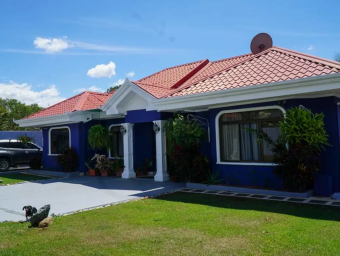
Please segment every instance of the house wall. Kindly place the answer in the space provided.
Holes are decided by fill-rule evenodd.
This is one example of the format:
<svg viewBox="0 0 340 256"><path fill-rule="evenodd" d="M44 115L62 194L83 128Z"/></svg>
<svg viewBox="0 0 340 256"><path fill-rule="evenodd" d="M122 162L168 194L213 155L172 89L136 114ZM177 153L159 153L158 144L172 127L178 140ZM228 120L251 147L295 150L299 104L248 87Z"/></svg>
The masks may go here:
<svg viewBox="0 0 340 256"><path fill-rule="evenodd" d="M338 111L337 102L338 100L334 97L326 97L324 98L287 100L282 106L286 110L292 107L302 105L308 109L311 109L313 113L318 113L322 112L326 115L324 119L326 132L329 136L329 142L333 145L327 148L321 154L321 166L316 179L314 194L322 196L329 196L335 191L339 191L340 187L339 140L340 137L339 132L338 115L340 118L340 111ZM216 137L216 132L215 121L216 117L222 110L227 110L259 107L279 105L279 102L266 102L268 103L253 104L213 109L209 110L209 116L211 136L210 146L212 167L214 172L220 172L220 176L222 180L231 185L236 184L247 186L261 186L279 189L282 187L280 179L273 173L274 166L249 165L223 164L217 164Z"/></svg>
<svg viewBox="0 0 340 256"><path fill-rule="evenodd" d="M314 113L318 113L322 112L326 115L324 119L326 132L329 136L329 141L332 147L327 147L321 154L321 167L316 178L315 185L315 195L328 196L336 191L340 191L340 161L339 157L340 145L340 109L337 105L339 100L334 97L323 97L325 98L303 99L297 99L278 102L270 102L238 106L217 108L202 112L192 113L192 114L209 119L210 135L210 142L206 141L202 143L202 153L207 155L211 160L211 166L214 172L219 172L222 180L228 184L233 185L255 186L275 188L277 189L281 188L281 181L273 172L273 166L257 164L244 165L240 164L217 164L216 135L215 118L222 110L230 110L281 105L286 110L292 107L302 105ZM86 159L91 158L95 152L89 148L87 138L90 127L96 124L101 124L108 127L113 124L130 123L134 123L134 167L143 166L145 158L155 159L156 150L155 145L155 137L152 120L164 120L173 116L173 113L161 113L154 111L134 110L127 112L126 118L107 120L95 120L85 123L62 125L67 126L71 129L71 144L75 149L79 155L79 172L85 172L86 170L84 163ZM48 134L49 128L43 128L44 148L44 168L52 170L61 170L56 162L56 156L48 156ZM107 154L106 150L95 153Z"/></svg>
<svg viewBox="0 0 340 256"><path fill-rule="evenodd" d="M84 124L82 123L73 123L75 124L62 125L50 127L47 127L43 128L43 138L44 142L43 153L43 163L44 169L55 171L61 171L60 167L57 162L57 156L53 155L49 155L49 130L52 128L63 127L67 127L70 129L71 137L71 147L73 147L77 153L79 158L79 171L83 171L85 167L84 166L84 158L85 154L84 150L83 131Z"/></svg>

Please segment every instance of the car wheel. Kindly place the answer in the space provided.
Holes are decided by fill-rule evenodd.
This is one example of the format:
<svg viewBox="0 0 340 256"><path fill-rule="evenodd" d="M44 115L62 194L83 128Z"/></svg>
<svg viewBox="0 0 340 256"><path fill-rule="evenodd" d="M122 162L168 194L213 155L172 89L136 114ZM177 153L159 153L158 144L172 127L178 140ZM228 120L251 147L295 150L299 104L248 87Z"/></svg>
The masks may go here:
<svg viewBox="0 0 340 256"><path fill-rule="evenodd" d="M9 160L5 158L1 158L0 161L0 171L7 171L9 169L10 165L10 164Z"/></svg>

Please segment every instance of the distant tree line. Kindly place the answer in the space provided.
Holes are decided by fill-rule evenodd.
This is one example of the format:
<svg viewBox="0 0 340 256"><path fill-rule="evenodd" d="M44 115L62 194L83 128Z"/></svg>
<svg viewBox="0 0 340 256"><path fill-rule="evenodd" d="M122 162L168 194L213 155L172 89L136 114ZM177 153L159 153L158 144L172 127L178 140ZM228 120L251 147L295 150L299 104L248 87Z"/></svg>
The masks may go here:
<svg viewBox="0 0 340 256"><path fill-rule="evenodd" d="M35 129L33 128L21 128L16 124L13 121L13 119L17 120L20 119L37 112L43 109L42 107L38 106L38 104L35 104L27 105L15 99L4 99L0 98L0 131L30 131Z"/></svg>
<svg viewBox="0 0 340 256"><path fill-rule="evenodd" d="M119 89L120 85L112 87L111 87L107 89L106 93L110 93L111 92Z"/></svg>
<svg viewBox="0 0 340 256"><path fill-rule="evenodd" d="M340 62L340 53L336 53L335 56L335 60L339 62Z"/></svg>

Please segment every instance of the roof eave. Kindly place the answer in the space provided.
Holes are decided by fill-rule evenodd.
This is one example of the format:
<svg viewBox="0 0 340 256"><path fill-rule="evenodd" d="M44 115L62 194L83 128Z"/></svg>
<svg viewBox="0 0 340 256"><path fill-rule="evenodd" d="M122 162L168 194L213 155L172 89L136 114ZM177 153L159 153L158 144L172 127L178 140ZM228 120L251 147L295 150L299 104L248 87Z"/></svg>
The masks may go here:
<svg viewBox="0 0 340 256"><path fill-rule="evenodd" d="M48 116L36 118L30 118L26 119L14 120L13 121L21 127L37 127L52 126L69 123L85 122L92 118L92 113L89 111L76 111L72 113L64 113L66 114Z"/></svg>

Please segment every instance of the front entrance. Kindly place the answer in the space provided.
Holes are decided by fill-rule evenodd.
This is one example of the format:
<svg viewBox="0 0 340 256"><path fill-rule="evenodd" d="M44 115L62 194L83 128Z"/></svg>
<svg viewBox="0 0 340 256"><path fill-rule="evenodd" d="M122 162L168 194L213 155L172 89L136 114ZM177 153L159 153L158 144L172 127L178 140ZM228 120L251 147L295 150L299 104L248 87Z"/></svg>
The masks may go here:
<svg viewBox="0 0 340 256"><path fill-rule="evenodd" d="M134 164L134 169L138 178L148 178L153 179L153 177L156 173L156 145L155 134L153 130L153 122L147 122L145 123L138 123L134 124L133 130L134 134L133 140Z"/></svg>

